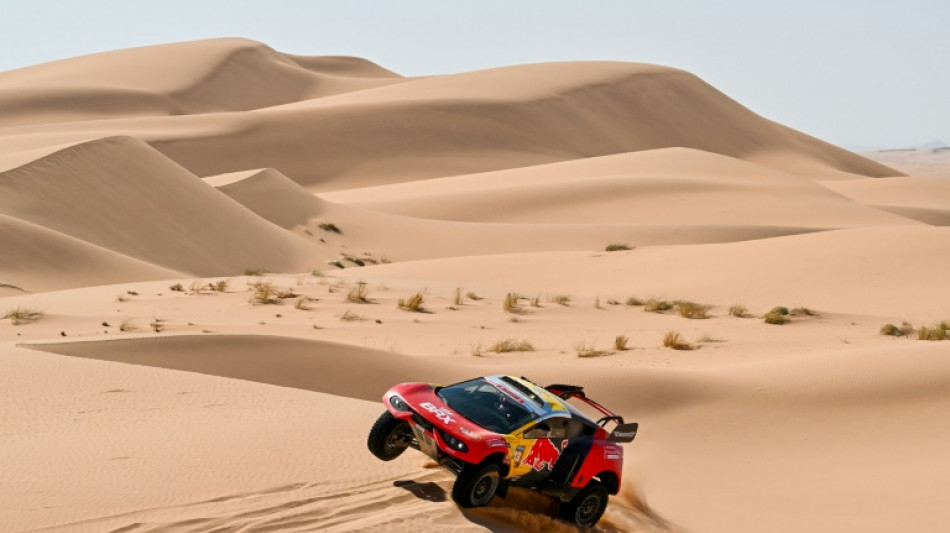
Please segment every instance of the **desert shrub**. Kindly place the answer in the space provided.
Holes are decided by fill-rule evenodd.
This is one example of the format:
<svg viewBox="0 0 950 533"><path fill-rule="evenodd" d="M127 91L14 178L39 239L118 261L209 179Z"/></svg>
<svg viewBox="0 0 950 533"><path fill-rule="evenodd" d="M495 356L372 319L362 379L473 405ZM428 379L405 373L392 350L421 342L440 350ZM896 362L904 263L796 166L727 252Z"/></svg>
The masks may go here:
<svg viewBox="0 0 950 533"><path fill-rule="evenodd" d="M945 321L931 327L923 326L917 330L917 336L918 340L937 341L950 340L950 322Z"/></svg>
<svg viewBox="0 0 950 533"><path fill-rule="evenodd" d="M580 343L574 347L578 357L585 358L598 357L612 355L613 352L606 350L600 350L595 348L594 345L585 343Z"/></svg>
<svg viewBox="0 0 950 533"><path fill-rule="evenodd" d="M597 297L595 297L594 304L594 308L597 309L603 309L599 296Z"/></svg>
<svg viewBox="0 0 950 533"><path fill-rule="evenodd" d="M523 340L519 341L509 338L497 342L488 350L490 351L498 353L521 352L534 351L533 345L528 341Z"/></svg>
<svg viewBox="0 0 950 533"><path fill-rule="evenodd" d="M571 302L571 297L568 295L556 295L551 299L552 303L564 306L569 307Z"/></svg>
<svg viewBox="0 0 950 533"><path fill-rule="evenodd" d="M319 223L318 227L323 230L329 232L340 234L342 235L342 230L337 226L333 223L327 222Z"/></svg>
<svg viewBox="0 0 950 533"><path fill-rule="evenodd" d="M615 350L620 351L625 351L629 349L627 345L629 340L626 335L619 335L615 337L614 346Z"/></svg>
<svg viewBox="0 0 950 533"><path fill-rule="evenodd" d="M644 303L643 307L644 311L658 313L662 313L673 308L673 304L668 301L655 299L651 298Z"/></svg>
<svg viewBox="0 0 950 533"><path fill-rule="evenodd" d="M676 301L676 307L680 316L690 319L705 319L709 318L709 311L712 306L704 305L689 301Z"/></svg>
<svg viewBox="0 0 950 533"><path fill-rule="evenodd" d="M361 267L365 267L365 262L363 259L356 257L348 255L343 255L343 259L351 262Z"/></svg>
<svg viewBox="0 0 950 533"><path fill-rule="evenodd" d="M252 295L249 301L253 304L272 305L281 304L279 296L278 298L277 290L272 283L260 280L251 285Z"/></svg>
<svg viewBox="0 0 950 533"><path fill-rule="evenodd" d="M357 313L354 313L350 311L347 311L340 315L340 320L346 322L359 321L363 321L367 319L364 316Z"/></svg>
<svg viewBox="0 0 950 533"><path fill-rule="evenodd" d="M165 328L165 324L166 320L159 318L154 318L150 325L154 332L158 333L162 332Z"/></svg>
<svg viewBox="0 0 950 533"><path fill-rule="evenodd" d="M221 280L214 282L209 283L209 287L212 291L224 293L222 292L227 292L227 290L230 285L231 279L224 279L226 280Z"/></svg>
<svg viewBox="0 0 950 533"><path fill-rule="evenodd" d="M406 299L399 299L397 303L398 308L406 311L415 312L427 312L423 305L424 302L422 293L415 293L415 294Z"/></svg>
<svg viewBox="0 0 950 533"><path fill-rule="evenodd" d="M471 291L466 293L466 297L474 301L477 301L485 299L474 292Z"/></svg>
<svg viewBox="0 0 950 533"><path fill-rule="evenodd" d="M676 350L691 350L695 349L695 346L685 341L679 333L674 331L670 331L663 337L663 346Z"/></svg>
<svg viewBox="0 0 950 533"><path fill-rule="evenodd" d="M365 282L360 281L352 288L347 293L346 301L350 303L357 303L362 304L371 303L371 301L368 297L368 288Z"/></svg>
<svg viewBox="0 0 950 533"><path fill-rule="evenodd" d="M817 317L821 315L818 312L806 307L798 307L790 310L788 314L795 316L802 316Z"/></svg>
<svg viewBox="0 0 950 533"><path fill-rule="evenodd" d="M123 332L127 332L134 331L138 329L138 328L134 323L132 318L124 320L120 323L119 329Z"/></svg>
<svg viewBox="0 0 950 533"><path fill-rule="evenodd" d="M338 260L327 263L330 265L335 266L340 269L345 269L345 267L341 261Z"/></svg>
<svg viewBox="0 0 950 533"><path fill-rule="evenodd" d="M890 323L883 325L880 329L880 334L890 336L908 336L915 331L912 325L904 321L900 327Z"/></svg>
<svg viewBox="0 0 950 533"><path fill-rule="evenodd" d="M729 315L740 318L744 318L749 317L748 310L745 306L738 304L732 305L729 309Z"/></svg>
<svg viewBox="0 0 950 533"><path fill-rule="evenodd" d="M540 303L540 298L541 297L537 296L530 299L530 306L536 308L541 308L542 306Z"/></svg>
<svg viewBox="0 0 950 533"><path fill-rule="evenodd" d="M2 319L10 319L13 326L23 325L35 322L43 317L44 313L34 308L17 307L7 311L3 316Z"/></svg>
<svg viewBox="0 0 950 533"><path fill-rule="evenodd" d="M172 291L179 292L184 292L184 289L182 284L181 283L177 283L171 286L168 288Z"/></svg>
<svg viewBox="0 0 950 533"><path fill-rule="evenodd" d="M609 252L616 251L622 251L631 250L631 247L624 243L611 243L606 246L605 251Z"/></svg>
<svg viewBox="0 0 950 533"><path fill-rule="evenodd" d="M625 304L628 306L643 306L644 302L638 298L634 297L630 297L626 300Z"/></svg>
<svg viewBox="0 0 950 533"><path fill-rule="evenodd" d="M255 276L259 277L264 275L268 273L268 270L263 268L245 268L243 271L243 275L248 276Z"/></svg>
<svg viewBox="0 0 950 533"><path fill-rule="evenodd" d="M772 309L762 317L766 324L781 325L787 324L791 320L789 317L789 311L787 308L779 306Z"/></svg>
<svg viewBox="0 0 950 533"><path fill-rule="evenodd" d="M322 270L314 268L315 269L311 269L310 274L311 276L316 277L324 277L325 275Z"/></svg>
<svg viewBox="0 0 950 533"><path fill-rule="evenodd" d="M614 306L620 305L620 303L618 300L614 299L608 299L606 303L609 305Z"/></svg>
<svg viewBox="0 0 950 533"><path fill-rule="evenodd" d="M527 312L521 307L519 301L520 297L517 293L508 292L503 301L503 310L509 313L516 314L523 314Z"/></svg>
<svg viewBox="0 0 950 533"><path fill-rule="evenodd" d="M453 305L457 306L461 306L465 304L464 303L462 295L462 291L460 287L457 287L455 291L453 301Z"/></svg>

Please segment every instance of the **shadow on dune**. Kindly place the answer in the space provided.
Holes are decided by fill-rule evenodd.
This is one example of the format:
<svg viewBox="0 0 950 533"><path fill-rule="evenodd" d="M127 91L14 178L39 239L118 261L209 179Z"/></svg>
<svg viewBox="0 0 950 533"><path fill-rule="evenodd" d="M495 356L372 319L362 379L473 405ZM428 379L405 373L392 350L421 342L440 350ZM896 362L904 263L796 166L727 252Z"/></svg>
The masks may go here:
<svg viewBox="0 0 950 533"><path fill-rule="evenodd" d="M447 492L437 484L432 482L418 482L410 480L398 480L393 482L393 486L404 489L420 499L433 502L443 502L447 500Z"/></svg>

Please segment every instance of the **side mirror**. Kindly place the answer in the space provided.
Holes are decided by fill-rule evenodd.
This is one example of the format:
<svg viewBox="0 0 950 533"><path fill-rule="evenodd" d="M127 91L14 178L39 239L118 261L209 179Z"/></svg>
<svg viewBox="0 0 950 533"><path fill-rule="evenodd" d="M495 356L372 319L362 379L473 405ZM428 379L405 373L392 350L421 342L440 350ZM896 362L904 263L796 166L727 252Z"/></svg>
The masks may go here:
<svg viewBox="0 0 950 533"><path fill-rule="evenodd" d="M525 432L524 437L527 439L533 439L544 438L548 436L551 430L550 425L545 422L540 422L539 424Z"/></svg>

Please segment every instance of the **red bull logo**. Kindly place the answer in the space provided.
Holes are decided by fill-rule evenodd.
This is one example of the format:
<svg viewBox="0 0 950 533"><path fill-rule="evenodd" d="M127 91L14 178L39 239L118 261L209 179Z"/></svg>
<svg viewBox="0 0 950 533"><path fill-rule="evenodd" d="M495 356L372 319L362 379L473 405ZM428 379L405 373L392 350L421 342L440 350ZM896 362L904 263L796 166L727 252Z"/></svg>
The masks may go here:
<svg viewBox="0 0 950 533"><path fill-rule="evenodd" d="M560 450L550 439L538 439L532 446L527 454L522 461L522 464L529 465L535 470L539 471L546 470L551 470L559 457L563 448L567 444L567 440L562 441Z"/></svg>

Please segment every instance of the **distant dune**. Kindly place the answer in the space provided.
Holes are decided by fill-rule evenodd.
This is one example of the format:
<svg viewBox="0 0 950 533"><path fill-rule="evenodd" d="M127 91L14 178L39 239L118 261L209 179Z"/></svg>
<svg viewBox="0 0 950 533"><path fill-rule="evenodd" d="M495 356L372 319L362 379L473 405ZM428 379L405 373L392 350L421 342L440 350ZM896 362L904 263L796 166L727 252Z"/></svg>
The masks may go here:
<svg viewBox="0 0 950 533"><path fill-rule="evenodd" d="M950 162L938 151L851 153L759 116L689 72L657 65L596 61L522 65L408 79L363 58L291 55L246 39L213 39L101 53L0 73L0 373L4 378L0 531L468 531L577 533L552 515L559 504L541 493L516 489L482 509L461 511L450 498L454 477L415 452L381 463L365 449L367 432L383 408L380 395L398 381L447 383L496 372L582 385L591 396L641 426L636 442L625 446L624 482L595 531L744 533L944 531L948 522L950 374L950 292ZM680 335L683 351L663 346L670 333ZM410 297L423 301L415 313L403 303ZM531 350L505 351L508 340ZM787 324L765 323L777 313Z"/></svg>

